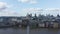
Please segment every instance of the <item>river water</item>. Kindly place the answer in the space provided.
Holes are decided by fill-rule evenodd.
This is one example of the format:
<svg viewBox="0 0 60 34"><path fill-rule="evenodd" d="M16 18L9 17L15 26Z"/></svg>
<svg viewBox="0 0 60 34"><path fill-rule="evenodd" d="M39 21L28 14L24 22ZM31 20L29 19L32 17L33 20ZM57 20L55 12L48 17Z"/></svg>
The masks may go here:
<svg viewBox="0 0 60 34"><path fill-rule="evenodd" d="M37 29L31 29L29 30L29 34L60 34L60 29L50 29L44 28L41 28ZM0 28L0 34L27 34L27 27L26 29L18 28Z"/></svg>

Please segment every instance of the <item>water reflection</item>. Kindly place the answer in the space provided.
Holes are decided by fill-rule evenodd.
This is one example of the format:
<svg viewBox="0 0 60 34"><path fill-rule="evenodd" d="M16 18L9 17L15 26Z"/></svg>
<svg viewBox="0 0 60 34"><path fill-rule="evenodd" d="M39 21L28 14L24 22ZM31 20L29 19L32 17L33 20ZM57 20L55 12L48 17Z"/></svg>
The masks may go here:
<svg viewBox="0 0 60 34"><path fill-rule="evenodd" d="M58 34L59 29L48 29L48 34Z"/></svg>
<svg viewBox="0 0 60 34"><path fill-rule="evenodd" d="M29 34L30 30L30 28L31 27L27 26L27 34Z"/></svg>
<svg viewBox="0 0 60 34"><path fill-rule="evenodd" d="M60 29L53 29L41 28L37 29L39 28L35 29L30 29L29 32L31 34L60 34ZM0 34L27 34L28 30L27 32L27 29L17 28L4 28L0 29Z"/></svg>
<svg viewBox="0 0 60 34"><path fill-rule="evenodd" d="M31 33L36 34L60 34L59 31L60 33L60 29L49 29L45 28L41 28L39 29L34 29L30 31L30 34L33 34Z"/></svg>

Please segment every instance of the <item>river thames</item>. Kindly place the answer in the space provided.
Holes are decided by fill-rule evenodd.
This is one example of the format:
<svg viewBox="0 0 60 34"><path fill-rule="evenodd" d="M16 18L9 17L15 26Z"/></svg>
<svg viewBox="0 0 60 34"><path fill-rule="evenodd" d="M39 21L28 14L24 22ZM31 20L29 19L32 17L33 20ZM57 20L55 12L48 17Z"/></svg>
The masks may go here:
<svg viewBox="0 0 60 34"><path fill-rule="evenodd" d="M37 29L31 29L29 30L29 34L60 34L60 29L50 29L44 28L41 28ZM17 28L0 28L0 34L27 34L27 29Z"/></svg>

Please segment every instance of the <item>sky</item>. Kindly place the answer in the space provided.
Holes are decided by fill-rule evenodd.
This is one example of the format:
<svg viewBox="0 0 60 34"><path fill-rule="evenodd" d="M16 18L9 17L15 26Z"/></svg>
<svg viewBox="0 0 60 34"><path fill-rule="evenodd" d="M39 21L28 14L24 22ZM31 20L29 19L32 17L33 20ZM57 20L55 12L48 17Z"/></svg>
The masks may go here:
<svg viewBox="0 0 60 34"><path fill-rule="evenodd" d="M30 14L34 15L36 12L37 15L41 14L46 15L48 14L56 16L58 13L60 16L60 0L0 0L0 16L24 16L29 13Z"/></svg>

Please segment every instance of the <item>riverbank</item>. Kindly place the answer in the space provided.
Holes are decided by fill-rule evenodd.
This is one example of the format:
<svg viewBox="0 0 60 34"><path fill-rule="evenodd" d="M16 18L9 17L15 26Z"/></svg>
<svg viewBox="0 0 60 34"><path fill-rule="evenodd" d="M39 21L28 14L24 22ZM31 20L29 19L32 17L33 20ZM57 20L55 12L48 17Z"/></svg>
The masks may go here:
<svg viewBox="0 0 60 34"><path fill-rule="evenodd" d="M0 28L21 28L26 29L27 27L28 26L23 26L11 25L3 25L5 26L0 26ZM60 28L56 28L50 27L42 27L34 26L30 26L29 25L30 29L42 28L54 29L60 29Z"/></svg>

